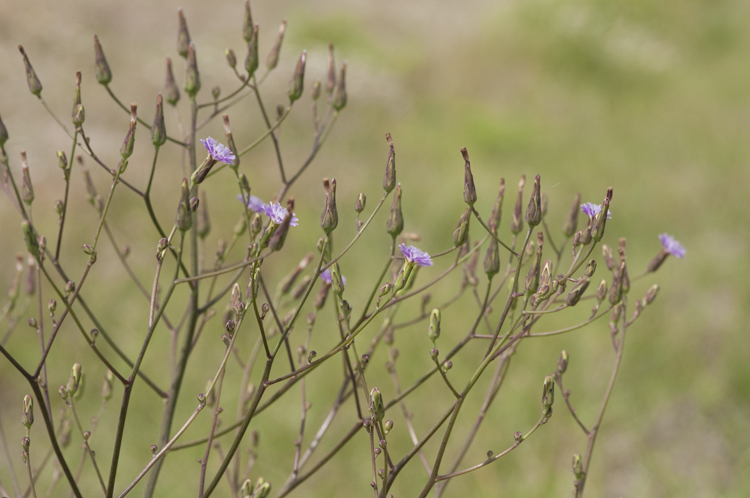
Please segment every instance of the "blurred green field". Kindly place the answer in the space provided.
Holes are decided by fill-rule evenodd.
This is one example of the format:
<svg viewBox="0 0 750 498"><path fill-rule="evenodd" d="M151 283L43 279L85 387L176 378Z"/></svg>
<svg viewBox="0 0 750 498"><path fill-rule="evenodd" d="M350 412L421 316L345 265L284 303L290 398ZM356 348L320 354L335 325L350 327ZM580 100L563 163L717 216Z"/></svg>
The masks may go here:
<svg viewBox="0 0 750 498"><path fill-rule="evenodd" d="M396 143L407 231L421 234L420 247L434 253L446 249L463 207L463 146L470 151L481 213L490 211L501 176L509 185L501 231L505 233L518 177L540 174L549 199L550 222L556 234L576 192L599 204L608 186L614 186L613 217L605 237L610 244L627 237L630 274L638 274L661 247L656 235L669 231L688 249L685 260L669 259L659 272L633 285L633 300L658 281L662 293L630 329L624 361L597 446L587 485L587 496L745 497L750 493L750 408L748 248L750 217L744 203L750 195L750 64L750 33L746 28L750 3L734 0L595 1L581 0L474 1L460 7L451 2L349 2L283 0L253 3L253 15L261 27L261 55L269 50L282 18L289 24L279 67L264 85L267 106L282 102L298 52L308 49L307 93L312 79L325 77L327 43L335 43L337 62L348 60L348 104L326 144L300 184L293 188L302 225L289 241L290 266L312 249L320 233L317 222L323 198L320 177L337 177L341 223L336 236L338 249L355 233L352 207L359 191L368 195L368 212L378 199L387 150L384 134L390 131ZM113 163L129 120L94 80L92 38L99 35L114 75L112 88L124 102L139 101L141 117L151 122L155 95L163 87L165 54L173 54L177 79L182 82L182 63L176 55L176 9L183 6L198 53L205 101L216 84L227 94L236 85L222 53L231 46L244 61L240 2L67 1L0 1L0 115L11 136L6 148L18 180L20 149L28 151L36 195L34 218L54 241L58 222L53 205L63 192L54 152L69 149L69 140L27 90L18 44L23 44L44 85L43 97L67 122L77 70L83 71L83 102L95 149ZM510 445L513 432L531 427L538 415L539 384L554 368L561 348L572 354L566 384L583 419L593 419L613 360L607 324L601 321L583 331L520 347L506 385L464 463L469 466ZM572 489L571 454L585 450L585 439L560 402L551 421L512 454L493 465L453 481L444 496L569 496ZM106 243L89 283L88 298L129 353L135 356L145 331L147 303L134 289ZM261 456L252 474L270 479L277 491L290 472L299 419L299 390L294 390L280 405L257 418ZM369 493L368 440L360 433L346 450L291 496L365 496ZM111 218L119 244L130 244L132 261L142 282L151 282L156 235L140 203L123 191L116 197ZM124 487L149 460L162 406L143 386L136 389L117 489ZM89 368L89 387L81 406L86 419L96 414L102 367L72 327L64 352L50 358L50 388L65 383L73 360ZM21 400L29 388L4 358L0 362L0 414L17 473L23 469L19 454ZM86 262L79 245L90 240L98 219L86 201L80 174L74 170L71 209L76 216L66 229L64 250L71 262L69 273L78 278ZM380 217L342 269L352 282L374 275L389 247ZM194 493L202 448L168 457L157 497ZM14 270L14 255L24 247L17 214L4 193L0 205L0 288L7 289ZM309 98L306 93L281 134L285 161L292 168L306 159L311 143ZM178 194L181 156L170 149L157 174L156 193L161 224L171 223ZM213 226L206 257L236 222L233 181L209 187ZM339 382L341 364L334 362L307 384L313 403L306 442L324 418ZM256 192L276 192L280 183L272 146L267 142L240 164ZM221 357L219 347L206 347L190 372L175 424L181 425ZM429 366L426 324L405 334L399 372L405 386ZM418 434L432 426L431 414L443 411L442 385L435 382L409 402ZM233 130L246 144L265 129L250 98L230 113ZM144 185L152 155L147 133L141 129L126 177ZM92 442L108 470L119 389ZM7 345L28 366L38 361L38 339L24 323ZM473 317L474 298L468 295L446 315L458 338ZM158 334L144 368L156 376L169 359L167 334ZM416 496L426 477L418 461L404 475L396 496ZM394 391L380 356L373 377L388 398ZM210 418L206 412L185 438L192 439L206 432ZM323 326L314 337L319 352L335 340ZM100 192L109 188L107 178L88 161ZM4 455L0 460L0 484L11 490ZM453 294L453 286L433 292L435 305ZM222 399L233 415L237 393L228 390ZM471 414L481 402L483 384L465 409ZM224 137L220 121L206 127L206 135ZM87 496L96 495L99 484L92 478L83 485ZM66 453L75 466L81 453L74 441ZM210 344L217 346L221 325L212 321ZM459 378L470 368L458 359L451 375ZM276 282L289 268L274 265L269 271ZM354 422L351 406L346 405L341 428ZM171 109L166 116L169 133L178 133ZM417 313L416 305L404 307L402 319ZM40 423L33 435L46 440ZM459 436L474 419L467 416ZM400 412L393 421L404 430ZM364 289L351 300L362 303ZM407 437L397 451L410 448Z"/></svg>

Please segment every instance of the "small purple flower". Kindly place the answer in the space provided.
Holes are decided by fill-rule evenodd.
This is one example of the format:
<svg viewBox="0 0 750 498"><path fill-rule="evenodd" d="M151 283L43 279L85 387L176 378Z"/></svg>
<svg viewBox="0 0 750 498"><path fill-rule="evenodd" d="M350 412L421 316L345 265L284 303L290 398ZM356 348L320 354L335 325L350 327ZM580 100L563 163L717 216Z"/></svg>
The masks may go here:
<svg viewBox="0 0 750 498"><path fill-rule="evenodd" d="M247 208L256 213L264 213L263 207L264 205L263 201L259 198L255 196L251 195L247 204ZM243 200L243 196L238 194L237 198L242 202Z"/></svg>
<svg viewBox="0 0 750 498"><path fill-rule="evenodd" d="M686 251L682 244L675 239L671 236L666 233L659 234L659 238L662 244L664 251L676 257L681 259L685 257Z"/></svg>
<svg viewBox="0 0 750 498"><path fill-rule="evenodd" d="M420 266L432 266L432 260L428 254L415 247L411 245L407 246L403 243L399 245L399 249L401 250L403 255L407 262L411 262L415 263Z"/></svg>
<svg viewBox="0 0 750 498"><path fill-rule="evenodd" d="M581 211L585 213L588 216L592 218L601 212L602 206L588 202L581 205ZM608 210L607 215L607 219L611 219L611 210Z"/></svg>
<svg viewBox="0 0 750 498"><path fill-rule="evenodd" d="M234 164L235 156L230 149L209 136L207 139L200 139L201 143L205 146L209 154L214 160L227 164Z"/></svg>
<svg viewBox="0 0 750 498"><path fill-rule="evenodd" d="M276 225L281 225L283 221L287 214L287 209L282 206L278 203L272 202L268 204L263 204L261 207L262 212L268 216ZM294 213L292 215L290 225L293 226L298 226L298 219Z"/></svg>
<svg viewBox="0 0 750 498"><path fill-rule="evenodd" d="M327 269L320 274L320 278L325 282L329 284L332 284L332 278L330 270L331 269ZM344 286L346 286L347 280L343 275L341 276Z"/></svg>

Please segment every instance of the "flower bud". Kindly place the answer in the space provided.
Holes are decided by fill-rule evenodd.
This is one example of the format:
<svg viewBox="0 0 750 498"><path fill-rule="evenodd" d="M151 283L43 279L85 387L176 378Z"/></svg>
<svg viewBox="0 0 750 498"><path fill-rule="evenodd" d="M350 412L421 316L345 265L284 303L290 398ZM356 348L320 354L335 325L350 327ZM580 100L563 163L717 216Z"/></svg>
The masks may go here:
<svg viewBox="0 0 750 498"><path fill-rule="evenodd" d="M655 284L649 288L645 295L643 301L645 306L646 305L651 304L655 299L657 295L659 290L659 284Z"/></svg>
<svg viewBox="0 0 750 498"><path fill-rule="evenodd" d="M569 358L568 352L564 350L563 350L560 355L558 362L557 371L559 374L563 374L566 372L568 364Z"/></svg>
<svg viewBox="0 0 750 498"><path fill-rule="evenodd" d="M26 204L30 206L35 198L34 193L33 186L31 181L29 168L27 162L26 151L21 151L22 167L22 190L21 195L22 201Z"/></svg>
<svg viewBox="0 0 750 498"><path fill-rule="evenodd" d="M94 35L95 61L95 74L98 83L106 86L112 81L112 74L107 62L97 35Z"/></svg>
<svg viewBox="0 0 750 498"><path fill-rule="evenodd" d="M605 263L607 267L610 271L614 271L618 266L614 258L612 250L610 246L606 244L602 244L602 252Z"/></svg>
<svg viewBox="0 0 750 498"><path fill-rule="evenodd" d="M596 297L598 303L601 304L601 303L606 295L607 291L607 283L605 279L602 279L599 284L597 288Z"/></svg>
<svg viewBox="0 0 750 498"><path fill-rule="evenodd" d="M489 246L484 261L484 270L488 277L488 278L492 277L498 273L500 268L499 249L499 245L496 239L491 237L489 240Z"/></svg>
<svg viewBox="0 0 750 498"><path fill-rule="evenodd" d="M23 57L24 61L25 68L28 87L31 93L39 98L42 90L42 85L34 70L22 45L17 46Z"/></svg>
<svg viewBox="0 0 750 498"><path fill-rule="evenodd" d="M104 382L102 386L101 395L105 401L110 399L112 395L114 380L114 375L112 371L108 370L105 376Z"/></svg>
<svg viewBox="0 0 750 498"><path fill-rule="evenodd" d="M58 163L58 167L67 175L68 171L68 163L67 158L65 152L61 151L57 152Z"/></svg>
<svg viewBox="0 0 750 498"><path fill-rule="evenodd" d="M321 227L328 236L332 231L336 229L338 222L338 217L336 203L336 182L335 178L329 182L327 178L323 180L324 189L326 190L326 197L323 212L322 212L320 221Z"/></svg>
<svg viewBox="0 0 750 498"><path fill-rule="evenodd" d="M285 33L287 23L285 19L281 24L279 29L279 33L273 47L267 56L266 65L269 70L273 70L277 66L280 52Z"/></svg>
<svg viewBox="0 0 750 498"><path fill-rule="evenodd" d="M164 119L163 106L163 101L161 93L157 95L155 115L151 131L151 135L152 143L157 147L163 146L167 139L167 137Z"/></svg>
<svg viewBox="0 0 750 498"><path fill-rule="evenodd" d="M254 487L253 483L250 479L246 479L243 483L240 492L240 498L252 498ZM249 6L249 2L249 0L245 4ZM248 11L250 10L248 6Z"/></svg>
<svg viewBox="0 0 750 498"><path fill-rule="evenodd" d="M525 289L527 293L532 294L537 292L540 276L540 267L544 241L542 232L538 232L538 241L536 254L534 260L530 266L525 281Z"/></svg>
<svg viewBox="0 0 750 498"><path fill-rule="evenodd" d="M340 70L337 84L333 95L333 99L332 106L334 110L339 111L345 107L347 102L346 83L346 73L347 63L345 60L342 65Z"/></svg>
<svg viewBox="0 0 750 498"><path fill-rule="evenodd" d="M188 51L184 89L190 97L195 97L201 87L200 77L197 65L196 53L194 44L191 42L189 46Z"/></svg>
<svg viewBox="0 0 750 498"><path fill-rule="evenodd" d="M587 288L589 284L589 280L588 277L582 277L569 293L565 299L566 305L571 307L576 305Z"/></svg>
<svg viewBox="0 0 750 498"><path fill-rule="evenodd" d="M608 187L606 195L601 210L594 219L592 230L592 237L595 242L599 242L603 237L608 214L609 207L613 193L613 187Z"/></svg>
<svg viewBox="0 0 750 498"><path fill-rule="evenodd" d="M288 95L291 103L297 100L302 96L304 87L304 80L306 61L306 50L304 50L298 60L290 85Z"/></svg>
<svg viewBox="0 0 750 498"><path fill-rule="evenodd" d="M179 89L176 84L174 78L173 70L172 69L171 58L167 56L166 63L166 76L164 92L165 97L167 102L173 106L178 102L180 98L180 94Z"/></svg>
<svg viewBox="0 0 750 498"><path fill-rule="evenodd" d="M543 385L543 393L542 400L543 408L545 413L549 412L554 402L554 387L555 383L553 377L549 375L545 377Z"/></svg>
<svg viewBox="0 0 750 498"><path fill-rule="evenodd" d="M24 396L23 405L22 423L27 430L30 429L34 422L33 398L28 394Z"/></svg>
<svg viewBox="0 0 750 498"><path fill-rule="evenodd" d="M326 92L330 95L332 94L336 86L336 76L334 54L334 48L333 44L329 44L328 51L328 68L326 86Z"/></svg>
<svg viewBox="0 0 750 498"><path fill-rule="evenodd" d="M9 137L7 130L1 118L0 119L0 147L3 147L4 145L7 141Z"/></svg>
<svg viewBox="0 0 750 498"><path fill-rule="evenodd" d="M191 228L192 224L192 214L189 203L190 202L189 198L190 190L187 178L183 178L181 193L181 198L179 203L175 221L175 223L180 231L185 232Z"/></svg>
<svg viewBox="0 0 750 498"><path fill-rule="evenodd" d="M584 475L582 465L582 458L578 453L573 456L572 466L574 475L578 480L582 479Z"/></svg>
<svg viewBox="0 0 750 498"><path fill-rule="evenodd" d="M233 310L237 316L241 316L244 309L244 304L241 298L241 292L238 284L236 283L232 286L231 297L231 305Z"/></svg>
<svg viewBox="0 0 750 498"><path fill-rule="evenodd" d="M365 208L366 202L366 197L364 193L360 193L357 198L356 202L355 203L355 210L358 214L362 212Z"/></svg>
<svg viewBox="0 0 750 498"><path fill-rule="evenodd" d="M540 187L540 175L536 175L529 204L528 204L525 217L529 227L535 227L541 222L542 216L541 194Z"/></svg>
<svg viewBox="0 0 750 498"><path fill-rule="evenodd" d="M392 139L390 133L386 133L386 139L390 148L386 166L385 175L383 181L383 187L386 192L389 193L393 190L396 185L396 174L395 153L394 144Z"/></svg>
<svg viewBox="0 0 750 498"><path fill-rule="evenodd" d="M500 183L499 192L490 217L488 221L489 226L495 230L500 226L503 199L504 199L505 186L505 182L504 178L500 178Z"/></svg>
<svg viewBox="0 0 750 498"><path fill-rule="evenodd" d="M85 119L85 113L81 101L81 91L80 87L81 83L81 73L79 70L76 74L76 86L75 90L74 103L71 116L72 116L72 122L76 127L80 127L83 123Z"/></svg>
<svg viewBox="0 0 750 498"><path fill-rule="evenodd" d="M137 125L137 104L132 102L131 107L131 117L128 131L121 147L120 152L122 159L125 160L129 158L132 155L134 146L136 125Z"/></svg>
<svg viewBox="0 0 750 498"><path fill-rule="evenodd" d="M345 288L344 278L342 276L338 262L334 262L330 267L331 283L333 289L336 294L340 296L344 292Z"/></svg>
<svg viewBox="0 0 750 498"><path fill-rule="evenodd" d="M403 230L404 223L401 206L401 186L400 182L396 187L391 208L389 217L386 224L386 231L395 239Z"/></svg>
<svg viewBox="0 0 750 498"><path fill-rule="evenodd" d="M234 52L231 48L229 48L225 50L225 56L228 64L230 68L236 68L237 60L236 56Z"/></svg>
<svg viewBox="0 0 750 498"><path fill-rule="evenodd" d="M313 101L317 101L320 95L321 91L321 85L322 87L320 80L315 80L312 85L311 90L311 97Z"/></svg>
<svg viewBox="0 0 750 498"><path fill-rule="evenodd" d="M253 78L252 77L259 66L258 37L259 26L256 24L253 29L249 40L248 41L248 53L245 60L245 68L248 73L248 79Z"/></svg>
<svg viewBox="0 0 750 498"><path fill-rule="evenodd" d="M255 498L266 498L269 496L271 489L271 484L268 482L264 482L263 484L258 487L258 490L255 495Z"/></svg>
<svg viewBox="0 0 750 498"><path fill-rule="evenodd" d="M374 387L371 391L370 396L370 401L372 413L374 417L375 421L379 422L383 419L384 415L384 406L382 396L378 388Z"/></svg>
<svg viewBox="0 0 750 498"><path fill-rule="evenodd" d="M522 175L519 185L518 194L511 221L510 228L511 232L515 234L520 233L523 227L522 212L522 198L523 190L525 183L525 175Z"/></svg>
<svg viewBox="0 0 750 498"><path fill-rule="evenodd" d="M441 314L440 310L436 308L437 309L433 309L430 315L430 320L428 332L428 335L431 341L435 344L440 335L441 329Z"/></svg>
<svg viewBox="0 0 750 498"><path fill-rule="evenodd" d="M618 271L614 272L614 278L613 283L610 289L609 296L609 302L614 305L620 302L622 297L623 289L623 282L625 274L626 269L626 265L623 260L620 264Z"/></svg>
<svg viewBox="0 0 750 498"><path fill-rule="evenodd" d="M594 273L596 269L597 265L596 261L593 259L591 260L590 260L586 267L584 271L585 276L589 277L593 276Z"/></svg>
<svg viewBox="0 0 750 498"><path fill-rule="evenodd" d="M320 310L324 306L329 292L332 285L324 282L316 296L314 303L315 310Z"/></svg>
<svg viewBox="0 0 750 498"><path fill-rule="evenodd" d="M23 220L21 223L21 226L24 233L24 237L26 245L27 252L31 254L34 259L38 261L40 256L40 252L39 247L38 240L33 231L33 229L27 220Z"/></svg>
<svg viewBox="0 0 750 498"><path fill-rule="evenodd" d="M269 242L269 246L272 251L277 251L281 250L286 238L293 214L294 204L294 200L291 196L287 201L287 212L284 219L271 237Z"/></svg>
<svg viewBox="0 0 750 498"><path fill-rule="evenodd" d="M178 8L178 20L179 24L178 33L178 39L177 43L178 53L182 58L187 58L189 53L189 47L191 40L189 35L186 20L182 8Z"/></svg>
<svg viewBox="0 0 750 498"><path fill-rule="evenodd" d="M465 161L464 195L464 200L469 206L473 206L477 199L477 196L474 182L472 172L471 172L469 156L467 149L464 147L461 152Z"/></svg>
<svg viewBox="0 0 750 498"><path fill-rule="evenodd" d="M243 27L243 37L248 43L252 36L254 27L250 4L250 0L245 0L245 7Z"/></svg>
<svg viewBox="0 0 750 498"><path fill-rule="evenodd" d="M562 230L564 234L568 237L570 237L574 235L577 229L577 225L578 213L580 209L581 194L577 193L571 206L571 208L564 222Z"/></svg>
<svg viewBox="0 0 750 498"><path fill-rule="evenodd" d="M72 396L77 392L81 383L82 368L80 363L75 363L72 368L70 376L66 388L69 395Z"/></svg>
<svg viewBox="0 0 750 498"><path fill-rule="evenodd" d="M461 246L465 243L468 238L468 234L470 221L471 217L471 208L468 206L462 215L456 228L453 233L453 242L455 247Z"/></svg>
<svg viewBox="0 0 750 498"><path fill-rule="evenodd" d="M198 235L201 239L205 239L210 232L211 228L211 224L207 205L206 194L205 190L201 192L202 197L202 201L200 203L200 208L197 212L197 225Z"/></svg>

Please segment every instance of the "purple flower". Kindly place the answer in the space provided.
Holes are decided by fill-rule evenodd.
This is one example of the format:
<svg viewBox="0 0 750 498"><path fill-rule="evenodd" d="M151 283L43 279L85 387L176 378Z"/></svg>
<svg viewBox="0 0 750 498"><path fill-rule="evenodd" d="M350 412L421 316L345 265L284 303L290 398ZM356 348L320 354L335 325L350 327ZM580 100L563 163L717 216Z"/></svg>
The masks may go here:
<svg viewBox="0 0 750 498"><path fill-rule="evenodd" d="M407 246L403 243L398 246L407 262L411 262L415 263L420 266L432 266L432 260L428 254L415 247L411 245Z"/></svg>
<svg viewBox="0 0 750 498"><path fill-rule="evenodd" d="M330 269L326 269L325 271L320 274L320 278L325 282L329 284L332 284L332 278L331 274ZM342 275L341 276L342 282L346 287L346 282L347 282L346 278Z"/></svg>
<svg viewBox="0 0 750 498"><path fill-rule="evenodd" d="M255 196L251 195L247 204L247 208L256 213L264 213L263 207L264 205L263 201L259 198ZM242 202L243 200L243 196L238 194L237 198Z"/></svg>
<svg viewBox="0 0 750 498"><path fill-rule="evenodd" d="M235 156L230 149L209 136L207 139L200 139L201 143L205 146L209 154L214 160L219 161L225 164L234 164Z"/></svg>
<svg viewBox="0 0 750 498"><path fill-rule="evenodd" d="M283 221L287 214L287 209L282 206L278 203L272 202L268 204L263 204L260 209L265 214L277 225L281 225ZM292 215L290 225L293 226L298 226L298 219L294 213Z"/></svg>
<svg viewBox="0 0 750 498"><path fill-rule="evenodd" d="M581 205L581 211L585 213L588 216L592 218L601 212L602 206L588 202ZM607 215L607 219L611 219L611 210L608 210Z"/></svg>
<svg viewBox="0 0 750 498"><path fill-rule="evenodd" d="M670 254L679 258L684 258L686 253L686 249L676 240L671 236L666 233L659 234L659 238L663 246L664 251Z"/></svg>

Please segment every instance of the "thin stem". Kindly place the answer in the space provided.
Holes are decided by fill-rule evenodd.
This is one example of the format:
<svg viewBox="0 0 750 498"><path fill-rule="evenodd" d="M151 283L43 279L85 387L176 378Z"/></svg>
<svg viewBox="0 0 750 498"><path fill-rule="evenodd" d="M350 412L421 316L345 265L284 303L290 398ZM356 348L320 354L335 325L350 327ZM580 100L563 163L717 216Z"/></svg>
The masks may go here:
<svg viewBox="0 0 750 498"><path fill-rule="evenodd" d="M105 88L114 101L125 111L129 114L131 112L129 108L124 105L116 96L110 88L109 85L105 85ZM187 147L188 144L177 140L171 137L167 136L167 140L172 142L183 147ZM137 117L137 121L150 130L152 128L149 124L144 121L139 117Z"/></svg>
<svg viewBox="0 0 750 498"><path fill-rule="evenodd" d="M70 155L70 162L64 174L65 184L65 190L63 202L63 210L60 218L59 229L55 253L55 260L59 260L63 231L67 212L70 181L70 174L72 171L72 164L77 143L78 129L76 129L73 139L72 149Z"/></svg>

